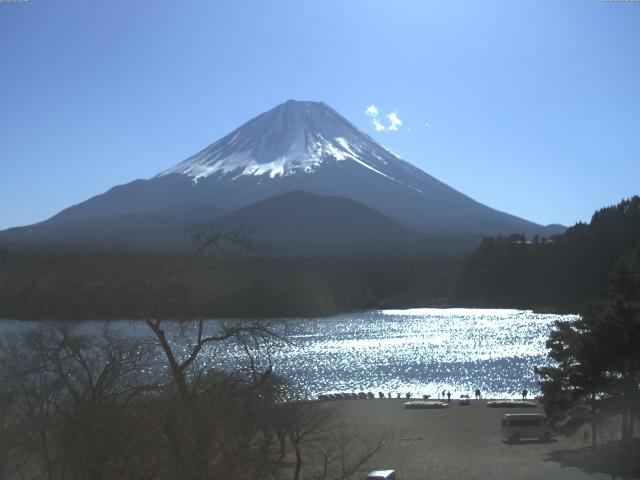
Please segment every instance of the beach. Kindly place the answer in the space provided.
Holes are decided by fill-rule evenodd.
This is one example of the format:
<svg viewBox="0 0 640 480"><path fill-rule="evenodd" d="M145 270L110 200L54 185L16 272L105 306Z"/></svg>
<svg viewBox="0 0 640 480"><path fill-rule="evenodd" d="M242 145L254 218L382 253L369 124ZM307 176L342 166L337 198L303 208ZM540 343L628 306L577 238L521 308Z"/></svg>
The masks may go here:
<svg viewBox="0 0 640 480"><path fill-rule="evenodd" d="M361 440L384 439L384 443L378 452L363 465L362 474L352 478L364 478L368 471L379 469L394 469L397 473L397 480L414 479L518 479L557 479L570 480L611 478L606 475L588 473L577 467L564 465L558 458L566 458L567 451L586 447L589 441L579 434L576 438L555 437L549 442L523 440L515 445L502 439L500 423L502 415L506 413L542 413L542 408L488 408L485 400L471 400L471 406L461 406L452 399L447 409L413 410L404 408L405 399L376 399L372 400L345 400L326 403L334 406Z"/></svg>

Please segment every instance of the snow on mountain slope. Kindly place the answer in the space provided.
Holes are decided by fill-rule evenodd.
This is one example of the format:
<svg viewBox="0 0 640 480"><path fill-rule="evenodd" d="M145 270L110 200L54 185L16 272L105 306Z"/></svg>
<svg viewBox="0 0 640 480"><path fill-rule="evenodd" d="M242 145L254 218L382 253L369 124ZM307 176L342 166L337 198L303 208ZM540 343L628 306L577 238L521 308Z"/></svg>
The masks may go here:
<svg viewBox="0 0 640 480"><path fill-rule="evenodd" d="M463 194L395 155L352 124L325 103L289 100L250 120L194 155L151 178L113 187L108 191L64 210L43 223L75 222L116 215L163 215L212 206L227 213L274 196L293 191L304 191L318 195L347 198L373 209L411 229L433 235L476 236L517 233L548 235L544 227L486 206Z"/></svg>
<svg viewBox="0 0 640 480"><path fill-rule="evenodd" d="M303 102L290 100L253 119L211 145L180 163L160 173L158 177L173 174L182 174L191 177L195 184L201 179L217 174L220 178L224 177L234 180L244 176L266 176L270 179L298 174L312 174L322 167L333 162L352 162L375 173L419 191L417 187L394 177L394 163L409 171L413 168L397 156L381 146L366 134L355 127L329 106L321 102Z"/></svg>

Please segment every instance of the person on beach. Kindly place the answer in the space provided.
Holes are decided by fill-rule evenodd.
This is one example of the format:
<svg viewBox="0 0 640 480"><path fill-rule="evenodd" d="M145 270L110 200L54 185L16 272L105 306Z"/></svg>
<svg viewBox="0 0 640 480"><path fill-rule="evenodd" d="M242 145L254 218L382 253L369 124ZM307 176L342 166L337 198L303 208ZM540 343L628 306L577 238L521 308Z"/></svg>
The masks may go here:
<svg viewBox="0 0 640 480"><path fill-rule="evenodd" d="M522 392L522 399L524 400L526 399L528 394L528 390L527 389L523 389Z"/></svg>
<svg viewBox="0 0 640 480"><path fill-rule="evenodd" d="M450 402L451 394L451 392L449 391L447 391L447 402Z"/></svg>
<svg viewBox="0 0 640 480"><path fill-rule="evenodd" d="M481 397L481 393L480 389L476 389L475 392L475 397L476 399L480 399Z"/></svg>
<svg viewBox="0 0 640 480"><path fill-rule="evenodd" d="M443 390L442 393L442 398L443 400L446 395L446 390Z"/></svg>

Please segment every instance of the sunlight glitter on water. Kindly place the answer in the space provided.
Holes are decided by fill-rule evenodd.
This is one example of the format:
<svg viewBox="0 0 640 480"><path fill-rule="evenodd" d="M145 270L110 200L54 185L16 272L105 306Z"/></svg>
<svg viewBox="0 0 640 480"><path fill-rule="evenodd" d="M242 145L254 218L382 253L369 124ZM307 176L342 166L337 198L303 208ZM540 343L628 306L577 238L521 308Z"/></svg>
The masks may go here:
<svg viewBox="0 0 640 480"><path fill-rule="evenodd" d="M534 394L538 391L533 367L550 363L546 356L545 342L555 320L578 317L543 314L517 310L448 309L411 309L374 311L293 322L291 336L294 345L281 350L275 356L276 372L291 378L313 396L321 393L361 391L405 393L411 391L414 397L428 394L435 398L443 390L451 391L454 398L463 393L470 393L478 387L486 397L516 397L524 387Z"/></svg>
<svg viewBox="0 0 640 480"><path fill-rule="evenodd" d="M275 373L288 378L311 397L321 393L370 391L396 394L410 392L415 396L430 395L435 399L442 390L450 390L454 399L479 387L484 397L517 397L524 387L535 395L538 391L533 367L550 363L546 355L545 342L555 321L577 319L577 316L541 314L521 310L471 309L426 309L368 311L320 318L288 320L288 337L291 343L271 351ZM199 363L202 367L237 368L246 360L238 346L227 344L203 350ZM121 321L110 324L128 335L152 337L144 323L137 321ZM37 323L3 321L0 325L0 333L34 328ZM166 321L166 325L175 340L184 332L194 331L195 324L186 323L179 329ZM98 331L105 322L84 322L81 327L89 332ZM173 344L186 355L189 348L181 340ZM211 320L206 322L209 330L219 329L219 321ZM263 355L257 358L264 361Z"/></svg>

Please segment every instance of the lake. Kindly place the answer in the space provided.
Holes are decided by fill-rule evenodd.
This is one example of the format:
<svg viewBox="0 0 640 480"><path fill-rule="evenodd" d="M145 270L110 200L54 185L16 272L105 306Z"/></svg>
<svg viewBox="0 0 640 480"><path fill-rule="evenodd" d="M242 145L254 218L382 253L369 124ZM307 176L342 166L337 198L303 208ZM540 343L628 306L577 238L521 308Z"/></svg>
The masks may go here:
<svg viewBox="0 0 640 480"><path fill-rule="evenodd" d="M366 391L402 393L411 392L414 397L426 394L436 398L442 390L451 391L453 397L479 389L486 398L517 397L524 387L534 396L538 390L533 370L535 366L549 364L544 344L555 321L577 319L571 315L536 314L530 311L498 309L428 309L366 311L312 319L290 319L288 325L290 344L273 350L271 354L275 372L289 378L311 397L321 393ZM223 349L204 351L203 364L219 367L236 366L242 353L232 344ZM112 324L132 335L148 335L147 327L141 322L119 321ZM2 321L0 331L5 332L33 328L34 323ZM99 327L102 322L85 322L82 327L91 330ZM211 319L209 327L215 328L217 321Z"/></svg>

